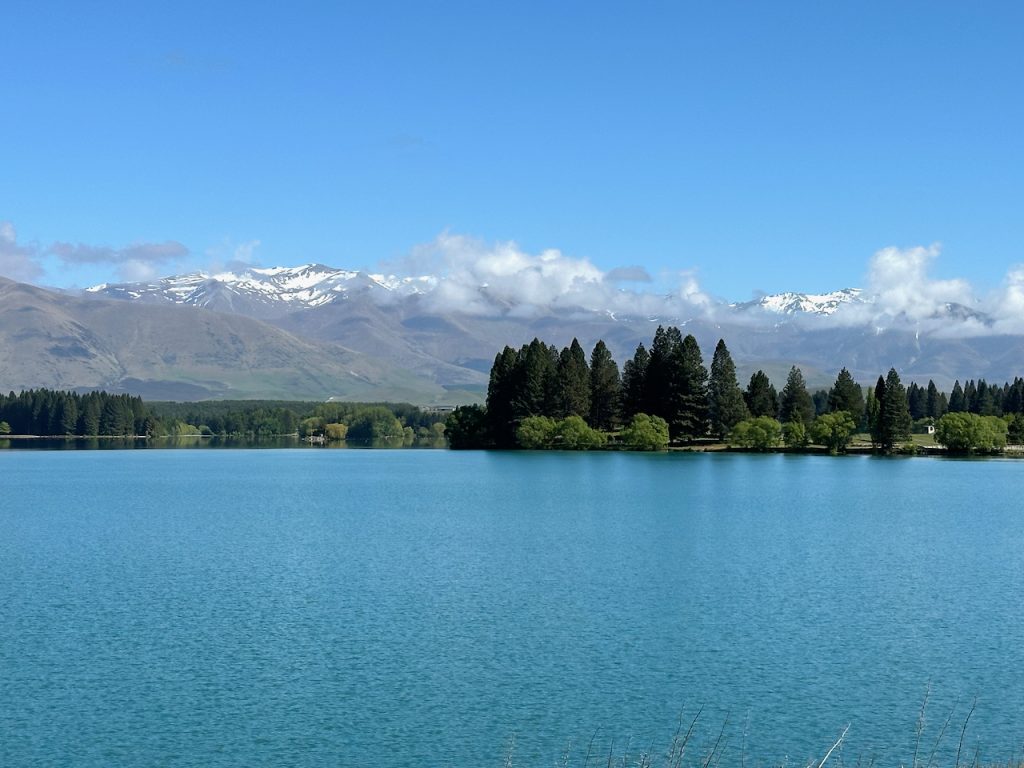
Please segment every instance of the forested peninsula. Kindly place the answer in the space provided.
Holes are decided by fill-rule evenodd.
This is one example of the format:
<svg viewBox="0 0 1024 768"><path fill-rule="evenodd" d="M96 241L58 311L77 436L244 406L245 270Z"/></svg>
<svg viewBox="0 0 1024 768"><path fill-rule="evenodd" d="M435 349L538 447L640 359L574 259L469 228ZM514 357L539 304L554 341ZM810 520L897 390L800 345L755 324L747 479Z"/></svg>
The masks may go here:
<svg viewBox="0 0 1024 768"><path fill-rule="evenodd" d="M135 396L102 392L82 393L44 389L34 389L0 396L0 436L141 438L154 439L173 437L237 437L256 438L293 436L315 442L381 443L391 445L429 444L443 446L444 414L405 403L375 403L268 401L207 401L191 403L159 402L147 403Z"/></svg>
<svg viewBox="0 0 1024 768"><path fill-rule="evenodd" d="M683 336L679 328L659 326L648 349L641 343L620 370L603 341L597 342L588 358L577 339L561 350L536 338L518 350L508 346L498 353L491 368L486 404L457 407L446 421L446 435L451 448L594 449L608 447L646 451L717 444L753 451L817 449L841 454L860 438L879 453L915 452L914 433L928 434L949 452L994 453L1024 442L1024 378L994 386L981 379L957 382L948 395L933 384L905 386L894 368L879 376L873 387L861 387L844 367L829 390L809 391L800 368L793 365L781 390L759 369L741 390L734 363L724 340L719 340L708 370L694 335Z"/></svg>
<svg viewBox="0 0 1024 768"><path fill-rule="evenodd" d="M672 326L659 326L648 349L642 343L620 369L603 341L598 341L588 357L576 339L561 350L536 338L518 349L507 346L497 355L491 368L485 405L460 406L449 414L409 404L270 401L145 402L134 395L36 389L0 396L0 436L165 438L190 436L297 437L311 442L477 448L582 450L608 448L635 450L723 447L749 451L812 450L840 453L855 449L889 453L913 452L936 444L953 453L996 453L1024 444L1024 378L998 385L980 379L956 383L947 395L933 383L903 385L895 368L879 376L874 386L861 387L844 367L828 390L809 391L800 368L793 366L780 390L762 369L755 372L742 389L725 340L719 340L708 369L696 339Z"/></svg>

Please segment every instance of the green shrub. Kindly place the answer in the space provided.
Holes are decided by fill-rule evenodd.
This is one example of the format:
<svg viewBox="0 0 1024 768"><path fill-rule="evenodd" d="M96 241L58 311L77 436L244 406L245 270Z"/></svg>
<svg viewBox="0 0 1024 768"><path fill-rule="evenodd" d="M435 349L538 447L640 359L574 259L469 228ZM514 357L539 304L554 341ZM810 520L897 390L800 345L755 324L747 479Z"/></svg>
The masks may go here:
<svg viewBox="0 0 1024 768"><path fill-rule="evenodd" d="M653 451L664 450L669 442L669 428L667 422L660 417L638 412L619 435L620 441L626 447L633 450Z"/></svg>
<svg viewBox="0 0 1024 768"><path fill-rule="evenodd" d="M768 416L761 416L744 420L738 423L729 434L728 440L731 445L744 448L761 451L768 451L778 446L782 435L782 426L777 420Z"/></svg>

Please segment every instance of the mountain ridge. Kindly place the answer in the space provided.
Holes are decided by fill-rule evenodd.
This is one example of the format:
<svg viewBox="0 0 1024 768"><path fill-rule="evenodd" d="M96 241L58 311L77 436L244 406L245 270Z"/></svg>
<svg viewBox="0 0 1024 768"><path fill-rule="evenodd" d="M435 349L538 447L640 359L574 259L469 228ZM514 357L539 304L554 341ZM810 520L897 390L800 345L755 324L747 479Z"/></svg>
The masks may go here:
<svg viewBox="0 0 1024 768"><path fill-rule="evenodd" d="M288 309L303 308L315 309L358 293L373 295L384 300L415 295L428 295L443 283L443 278L431 275L401 277L333 267L317 263L310 263L291 267L250 267L237 271L202 271L164 277L157 280L95 285L85 289L86 294L133 300L156 301L216 308L221 305L225 290L241 299L258 300L266 306L279 305ZM742 311L757 309L784 315L832 315L844 304L871 303L860 288L844 288L827 293L817 294L790 291L764 295L750 301L722 304L731 309ZM488 296L488 285L482 282L478 287L481 295ZM604 311L615 320L616 311L595 307L594 311Z"/></svg>
<svg viewBox="0 0 1024 768"><path fill-rule="evenodd" d="M259 398L287 395L292 398L367 400L383 399L449 402L446 388L381 360L336 343L298 338L285 330L247 316L172 305L155 305L71 296L0 278L0 388L13 390L37 387L125 391L170 399Z"/></svg>
<svg viewBox="0 0 1024 768"><path fill-rule="evenodd" d="M950 388L954 379L978 378L1002 381L1024 373L1024 336L994 333L982 312L949 302L935 309L924 323L904 314L885 316L863 290L852 288L821 294L780 293L737 304L702 305L679 297L623 292L587 293L589 282L577 292L587 303L567 300L546 304L517 302L505 287L453 285L436 276L400 277L310 264L297 267L253 268L176 276L146 282L103 285L72 295L22 285L19 296L47 296L47 306L33 328L49 328L46 344L34 338L8 296L0 304L0 389L18 385L63 387L119 386L141 393L153 388L180 393L180 399L259 396L403 399L424 404L480 401L494 357L505 345L518 347L536 337L562 347L576 337L587 349L602 338L621 366L641 343L648 346L658 324L675 325L696 337L708 360L718 338L726 339L742 381L761 368L780 386L791 365L801 366L810 387L828 387L840 367L847 367L861 383L870 383L892 366L906 379ZM32 359L33 376L13 376L14 359ZM958 335L957 330L968 322L982 334ZM233 334L243 340L242 349L231 355ZM609 295L616 305L600 304Z"/></svg>

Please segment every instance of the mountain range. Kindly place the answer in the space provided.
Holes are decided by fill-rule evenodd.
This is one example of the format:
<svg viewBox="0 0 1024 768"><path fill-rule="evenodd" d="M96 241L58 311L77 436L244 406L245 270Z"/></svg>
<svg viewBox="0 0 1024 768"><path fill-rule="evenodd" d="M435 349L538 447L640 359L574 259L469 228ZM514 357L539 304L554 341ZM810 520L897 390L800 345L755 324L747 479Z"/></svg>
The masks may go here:
<svg viewBox="0 0 1024 768"><path fill-rule="evenodd" d="M451 404L481 399L492 360L506 343L517 347L536 336L561 347L576 336L587 349L602 337L622 365L640 343L648 344L658 324L674 324L695 335L708 357L718 338L725 338L743 379L761 367L780 387L791 364L800 366L810 386L828 386L842 365L866 384L893 365L905 378L950 387L954 378L1010 379L1024 372L1024 336L987 333L988 318L976 308L947 303L924 321L885 315L864 292L853 287L822 294L786 293L762 296L749 302L698 304L681 297L624 292L579 294L547 305L518 301L484 283L455 290L443 276L398 277L310 264L297 267L251 268L215 273L194 273L145 282L98 285L81 292L54 291L0 279L0 390L39 386L133 392L152 399L275 398L406 400L422 404ZM970 322L970 335L955 331Z"/></svg>

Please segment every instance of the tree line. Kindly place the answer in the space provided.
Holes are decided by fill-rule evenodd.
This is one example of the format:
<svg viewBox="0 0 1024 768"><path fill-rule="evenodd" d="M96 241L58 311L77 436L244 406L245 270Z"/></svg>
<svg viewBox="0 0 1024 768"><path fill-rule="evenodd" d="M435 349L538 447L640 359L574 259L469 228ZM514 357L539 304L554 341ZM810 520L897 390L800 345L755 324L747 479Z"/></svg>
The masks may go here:
<svg viewBox="0 0 1024 768"><path fill-rule="evenodd" d="M873 387L863 388L844 367L829 390L809 391L800 368L792 366L782 389L778 391L764 370L755 371L744 389L738 383L735 364L724 340L719 339L708 369L696 339L672 326L658 326L649 349L641 343L620 370L603 341L598 341L588 357L576 338L561 350L536 338L518 349L507 346L496 355L490 374L485 406L458 407L447 421L447 436L452 447L600 447L611 437L627 447L650 446L653 430L665 429L664 443L683 444L705 439L726 440L739 447L767 449L781 443L796 448L813 442L835 451L844 450L856 432L866 432L877 449L889 452L909 437L915 425L939 424L947 413L961 413L984 418L998 418L1012 441L1024 441L1024 378L997 387L980 379L956 384L948 396L933 384L904 386L895 368L880 376ZM948 429L936 430L939 441L949 438ZM977 423L968 418L946 423Z"/></svg>
<svg viewBox="0 0 1024 768"><path fill-rule="evenodd" d="M45 389L32 389L0 396L0 423L5 424L4 433L35 435L124 436L150 434L156 427L156 420L140 398L125 394L110 394L103 392L78 393Z"/></svg>
<svg viewBox="0 0 1024 768"><path fill-rule="evenodd" d="M138 436L154 437L188 435L264 437L279 435L319 436L328 439L368 442L383 440L434 442L442 439L444 415L404 403L329 403L278 401L207 401L191 403L157 402L147 404L138 396L100 392L79 393L45 389L32 389L0 396L0 434L55 436Z"/></svg>

